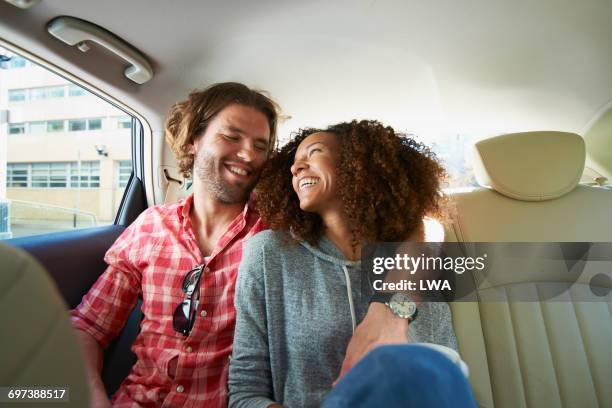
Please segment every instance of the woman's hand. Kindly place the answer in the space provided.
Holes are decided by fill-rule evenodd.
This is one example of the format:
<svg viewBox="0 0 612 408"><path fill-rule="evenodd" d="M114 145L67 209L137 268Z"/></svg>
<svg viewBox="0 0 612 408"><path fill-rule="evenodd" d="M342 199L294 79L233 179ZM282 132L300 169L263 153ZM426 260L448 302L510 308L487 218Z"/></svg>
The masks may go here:
<svg viewBox="0 0 612 408"><path fill-rule="evenodd" d="M334 383L334 385L360 360L371 350L376 347L382 345L407 343L409 340L407 336L408 320L400 318L393 314L389 307L381 303L372 303L369 307L368 311L364 319L357 327L347 347L346 353L339 376Z"/></svg>

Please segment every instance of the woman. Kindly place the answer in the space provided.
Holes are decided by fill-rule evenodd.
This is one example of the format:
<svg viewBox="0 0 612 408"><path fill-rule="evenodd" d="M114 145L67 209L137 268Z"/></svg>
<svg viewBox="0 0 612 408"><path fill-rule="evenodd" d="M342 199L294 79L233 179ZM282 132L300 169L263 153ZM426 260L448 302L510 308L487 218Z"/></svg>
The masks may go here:
<svg viewBox="0 0 612 408"><path fill-rule="evenodd" d="M261 178L257 191L257 207L262 218L272 228L250 239L246 246L239 272L235 298L237 317L233 354L229 374L230 406L266 407L276 403L291 407L319 406L338 376L348 343L356 326L366 314L371 293L363 289L371 287L359 269L360 250L366 243L380 241L404 241L420 231L424 217L442 215L441 179L445 172L426 147L373 120L334 125L324 131L309 129L303 130L271 159ZM414 342L425 342L456 347L448 304L431 302L420 304L418 319L409 325L408 337Z"/></svg>

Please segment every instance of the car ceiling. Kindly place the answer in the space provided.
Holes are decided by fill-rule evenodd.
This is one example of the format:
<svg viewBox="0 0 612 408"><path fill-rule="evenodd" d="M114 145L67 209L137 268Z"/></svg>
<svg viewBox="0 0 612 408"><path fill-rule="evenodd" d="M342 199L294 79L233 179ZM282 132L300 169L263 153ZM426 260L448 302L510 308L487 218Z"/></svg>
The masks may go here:
<svg viewBox="0 0 612 408"><path fill-rule="evenodd" d="M376 0L362 1L161 1L157 0L103 1L44 0L29 10L21 10L0 1L0 37L70 71L144 115L157 131L170 104L185 97L189 90L219 81L235 80L269 91L290 118L280 127L281 139L301 126L319 126L354 118L376 118L404 130L433 136L462 133L480 135L529 130L558 130L584 132L589 123L607 108L612 98L612 3L608 0L572 1L568 0L510 1L489 0L403 1ZM85 54L54 39L45 30L45 23L60 15L74 16L101 25L141 50L152 62L156 77L145 85L135 85L122 76L123 64L98 46Z"/></svg>

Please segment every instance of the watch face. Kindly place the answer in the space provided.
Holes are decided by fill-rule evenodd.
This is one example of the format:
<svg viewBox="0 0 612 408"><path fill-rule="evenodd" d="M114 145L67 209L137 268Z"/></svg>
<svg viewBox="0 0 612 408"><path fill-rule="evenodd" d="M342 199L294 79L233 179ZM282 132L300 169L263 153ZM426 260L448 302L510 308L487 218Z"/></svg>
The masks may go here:
<svg viewBox="0 0 612 408"><path fill-rule="evenodd" d="M398 316L405 319L412 318L415 316L417 308L416 304L406 295L402 293L397 293L390 299L389 305L393 312Z"/></svg>

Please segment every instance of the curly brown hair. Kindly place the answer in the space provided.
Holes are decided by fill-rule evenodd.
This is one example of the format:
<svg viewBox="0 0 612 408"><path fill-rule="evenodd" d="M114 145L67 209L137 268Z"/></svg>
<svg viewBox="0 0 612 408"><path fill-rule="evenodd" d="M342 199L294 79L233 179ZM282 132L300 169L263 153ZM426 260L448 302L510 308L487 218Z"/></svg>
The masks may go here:
<svg viewBox="0 0 612 408"><path fill-rule="evenodd" d="M279 109L278 105L262 91L251 89L242 83L226 82L212 85L205 89L191 92L186 100L179 102L172 106L165 123L165 137L176 157L180 171L186 177L190 177L194 161L194 155L189 147L203 134L211 120L223 109L232 104L238 104L256 109L265 115L268 120L270 131L269 147L271 152L276 148L276 131Z"/></svg>
<svg viewBox="0 0 612 408"><path fill-rule="evenodd" d="M335 135L339 143L339 159L335 169L339 194L352 236L352 244L382 241L388 242L405 240L414 232L420 230L424 216L444 219L446 212L445 199L440 190L446 173L434 154L428 147L401 133L376 121L363 120L342 123L323 129L301 129L289 143L274 152L264 169L256 191L255 205L261 217L271 229L291 232L295 239L316 245L323 234L323 223L319 214L301 211L298 197L292 186L291 168L297 148L306 137L316 132L328 132Z"/></svg>

